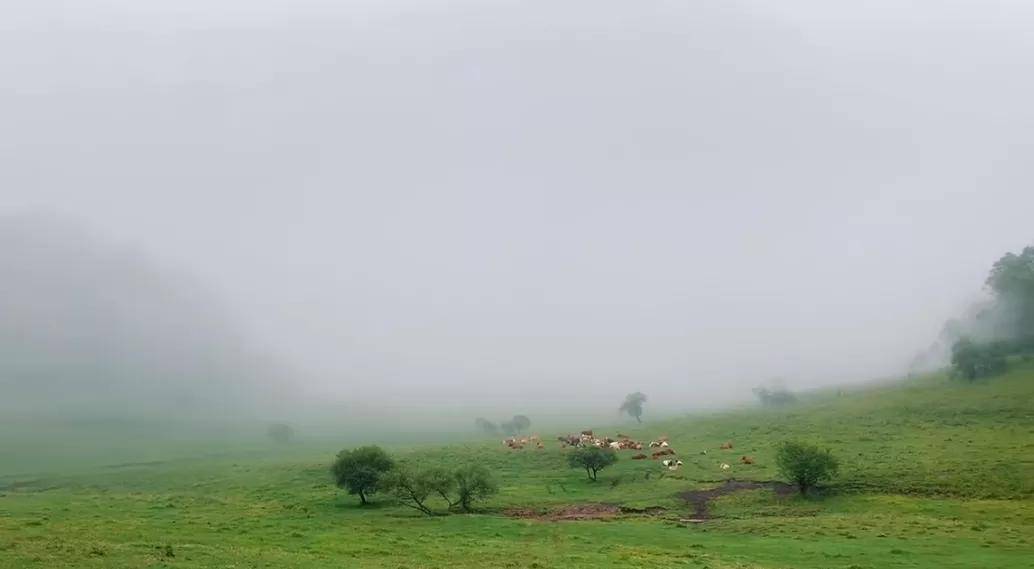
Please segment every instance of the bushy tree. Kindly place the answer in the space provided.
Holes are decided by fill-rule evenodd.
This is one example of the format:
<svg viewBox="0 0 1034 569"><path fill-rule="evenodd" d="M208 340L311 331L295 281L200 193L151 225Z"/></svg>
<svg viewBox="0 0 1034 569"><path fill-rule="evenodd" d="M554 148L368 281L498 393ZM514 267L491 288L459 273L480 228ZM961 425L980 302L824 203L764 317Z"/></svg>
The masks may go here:
<svg viewBox="0 0 1034 569"><path fill-rule="evenodd" d="M331 468L336 483L339 487L346 488L349 494L358 495L362 505L368 504L368 496L377 491L382 477L394 467L394 462L383 449L377 446L365 446L350 450L343 450L339 452Z"/></svg>
<svg viewBox="0 0 1034 569"><path fill-rule="evenodd" d="M962 338L955 343L952 348L952 363L956 374L972 381L978 378L991 376L1004 372L1007 366L1006 357L1009 350L1008 344L1004 342L977 343L967 338Z"/></svg>
<svg viewBox="0 0 1034 569"><path fill-rule="evenodd" d="M624 401L619 408L619 411L626 413L636 419L637 423L641 423L641 416L643 412L643 405L647 399L646 395L640 392L637 392L627 395Z"/></svg>
<svg viewBox="0 0 1034 569"><path fill-rule="evenodd" d="M497 435L499 431L499 427L494 423L488 420L481 417L475 418L475 426L482 432L487 435L493 436Z"/></svg>
<svg viewBox="0 0 1034 569"><path fill-rule="evenodd" d="M526 431L530 428L531 422L527 416L523 415L516 415L512 418L511 422L517 434Z"/></svg>
<svg viewBox="0 0 1034 569"><path fill-rule="evenodd" d="M814 487L820 482L830 480L838 474L839 464L830 451L811 444L790 441L782 443L777 450L776 463L780 474L788 481L796 485L803 496L808 490Z"/></svg>
<svg viewBox="0 0 1034 569"><path fill-rule="evenodd" d="M1034 334L1034 246L1028 246L1019 254L1007 253L995 263L987 279L986 283L995 295L997 301L1011 318L1009 337L1026 339Z"/></svg>
<svg viewBox="0 0 1034 569"><path fill-rule="evenodd" d="M285 444L293 440L295 433L294 429L289 425L282 423L276 423L270 425L267 430L267 436L276 443Z"/></svg>
<svg viewBox="0 0 1034 569"><path fill-rule="evenodd" d="M426 503L429 497L434 490L434 484L432 480L432 475L427 472L416 471L406 466L400 466L393 469L383 477L380 486L384 491L390 493L400 504L410 507L430 516L434 513Z"/></svg>
<svg viewBox="0 0 1034 569"><path fill-rule="evenodd" d="M784 406L798 401L796 397L789 389L779 387L771 388L760 386L752 390L755 395L763 406L770 407Z"/></svg>
<svg viewBox="0 0 1034 569"><path fill-rule="evenodd" d="M455 504L459 506L464 512L469 512L475 502L482 501L497 493L498 487L487 468L479 465L469 465L457 469L454 475L458 497ZM450 506L455 505L450 502Z"/></svg>
<svg viewBox="0 0 1034 569"><path fill-rule="evenodd" d="M618 458L617 453L612 450L592 446L573 449L568 455L568 463L571 468L584 468L589 479L597 481L597 472L617 462Z"/></svg>

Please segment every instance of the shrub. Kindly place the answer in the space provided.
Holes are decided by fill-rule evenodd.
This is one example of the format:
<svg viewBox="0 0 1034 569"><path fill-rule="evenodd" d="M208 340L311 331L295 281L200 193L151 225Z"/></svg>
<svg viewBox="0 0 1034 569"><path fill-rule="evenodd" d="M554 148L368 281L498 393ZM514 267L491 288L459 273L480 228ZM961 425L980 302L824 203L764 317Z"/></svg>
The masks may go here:
<svg viewBox="0 0 1034 569"><path fill-rule="evenodd" d="M473 503L487 499L498 492L498 487L487 468L479 465L469 465L457 469L454 475L458 497L456 503L464 512L470 512ZM455 505L450 502L450 506Z"/></svg>
<svg viewBox="0 0 1034 569"><path fill-rule="evenodd" d="M399 503L417 510L429 516L434 513L426 503L427 499L436 488L436 483L442 481L435 479L435 472L427 471L422 472L416 471L406 466L399 466L387 473L381 481L380 488L393 495Z"/></svg>
<svg viewBox="0 0 1034 569"><path fill-rule="evenodd" d="M588 477L593 481L597 481L597 472L617 462L617 454L612 450L592 446L588 447L573 449L568 456L568 463L571 468L584 468Z"/></svg>
<svg viewBox="0 0 1034 569"><path fill-rule="evenodd" d="M817 446L798 442L785 442L780 445L777 452L776 461L779 472L787 480L796 485L803 496L808 490L814 487L820 482L830 480L838 473L839 466L838 462L832 455L829 450L821 449Z"/></svg>
<svg viewBox="0 0 1034 569"><path fill-rule="evenodd" d="M377 446L365 446L350 450L342 450L337 456L331 468L332 473L338 486L347 489L349 494L358 495L363 506L368 503L367 497L377 491L382 476L394 467L394 462L383 449Z"/></svg>
<svg viewBox="0 0 1034 569"><path fill-rule="evenodd" d="M1009 351L1009 346L1004 342L977 343L966 338L957 341L952 348L952 363L955 373L971 381L978 378L992 376L1004 372L1007 366L1006 357Z"/></svg>
<svg viewBox="0 0 1034 569"><path fill-rule="evenodd" d="M295 433L294 429L289 425L282 423L276 423L270 425L267 430L267 436L275 442L281 444L285 444L293 440Z"/></svg>

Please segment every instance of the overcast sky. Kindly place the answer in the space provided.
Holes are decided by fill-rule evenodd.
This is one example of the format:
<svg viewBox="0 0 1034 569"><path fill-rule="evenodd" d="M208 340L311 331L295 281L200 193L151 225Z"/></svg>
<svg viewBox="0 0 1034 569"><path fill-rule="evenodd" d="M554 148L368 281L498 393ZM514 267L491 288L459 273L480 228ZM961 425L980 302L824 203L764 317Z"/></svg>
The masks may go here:
<svg viewBox="0 0 1034 569"><path fill-rule="evenodd" d="M220 294L257 341L305 372L311 390L347 396L359 388L401 400L429 393L470 402L561 398L609 401L635 389L684 407L743 397L749 387L774 376L803 387L901 373L915 353L931 344L944 321L978 296L991 262L1034 241L1034 4L1024 1L589 1L37 0L0 2L0 214L49 210L80 220L111 238L138 248L160 264L191 273Z"/></svg>

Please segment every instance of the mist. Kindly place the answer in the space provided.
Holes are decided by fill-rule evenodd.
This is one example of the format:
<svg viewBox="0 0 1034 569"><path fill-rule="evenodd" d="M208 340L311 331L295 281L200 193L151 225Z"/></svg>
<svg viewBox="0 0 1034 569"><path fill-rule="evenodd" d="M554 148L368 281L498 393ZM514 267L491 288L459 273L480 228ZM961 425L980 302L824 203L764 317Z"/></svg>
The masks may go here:
<svg viewBox="0 0 1034 569"><path fill-rule="evenodd" d="M229 413L297 417L313 406L388 420L441 415L470 424L475 416L597 414L613 417L625 393L647 393L649 411L674 413L749 401L752 387L776 380L794 390L902 375L951 320L985 297L983 282L993 261L1032 242L1034 122L1034 8L1024 2L726 2L515 2L107 1L35 2L0 8L0 330L5 411L52 408L85 413Z"/></svg>

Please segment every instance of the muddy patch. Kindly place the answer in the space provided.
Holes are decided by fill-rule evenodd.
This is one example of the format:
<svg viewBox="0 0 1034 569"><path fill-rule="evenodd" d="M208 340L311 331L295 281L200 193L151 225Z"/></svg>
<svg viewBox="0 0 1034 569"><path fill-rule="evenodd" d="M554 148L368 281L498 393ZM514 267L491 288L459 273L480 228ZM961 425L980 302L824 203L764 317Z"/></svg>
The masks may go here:
<svg viewBox="0 0 1034 569"><path fill-rule="evenodd" d="M717 487L705 490L696 490L680 493L679 497L686 501L693 509L693 516L686 522L702 522L712 518L709 509L709 503L713 500L725 495L740 491L760 489L771 489L779 496L791 495L796 491L794 487L783 482L773 481L762 482L729 480Z"/></svg>
<svg viewBox="0 0 1034 569"><path fill-rule="evenodd" d="M621 514L622 510L619 506L606 504L572 504L546 510L527 508L513 508L505 511L507 516L523 519L530 519L542 521L568 521L591 520L607 520L615 518Z"/></svg>

